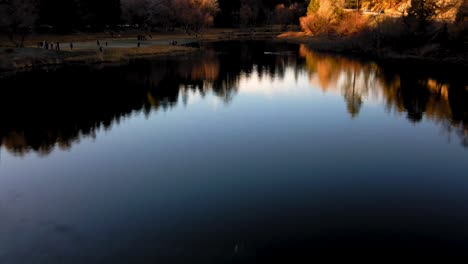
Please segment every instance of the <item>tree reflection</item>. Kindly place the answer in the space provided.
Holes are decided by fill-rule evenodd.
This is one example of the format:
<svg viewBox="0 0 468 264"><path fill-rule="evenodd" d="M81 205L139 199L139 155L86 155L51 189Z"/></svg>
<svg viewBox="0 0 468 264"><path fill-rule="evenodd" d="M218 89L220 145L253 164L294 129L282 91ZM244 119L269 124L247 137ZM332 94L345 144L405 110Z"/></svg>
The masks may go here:
<svg viewBox="0 0 468 264"><path fill-rule="evenodd" d="M173 57L151 61L135 61L126 66L108 67L98 70L85 67L70 67L47 72L39 71L18 74L8 78L0 79L0 145L12 153L22 156L32 151L44 156L56 149L69 149L83 138L94 138L99 130L110 130L116 124L137 112L142 112L148 115L153 111L168 111L179 103L187 104L190 94L196 93L202 96L212 93L226 103L233 100L239 91L240 79L254 77L276 79L284 79L287 70L292 71L296 80L301 73L306 73L312 86L324 92L342 95L351 118L357 118L363 105L369 102L378 102L386 105L389 112L406 115L410 122L419 122L424 119L440 124L449 139L454 135L462 140L462 145L468 148L468 91L464 82L459 78L448 78L444 75L427 77L412 70L402 70L395 66L385 67L374 63L315 53L303 45L299 46L289 44L261 42L222 42L210 44L206 51L181 57Z"/></svg>
<svg viewBox="0 0 468 264"><path fill-rule="evenodd" d="M461 138L462 145L466 146L468 139L468 92L464 83L456 71L451 73L451 77L447 78L447 74L443 73L439 79L425 76L425 69L401 69L393 65L385 66L379 66L375 63L355 60L334 56L316 53L301 44L299 55L305 59L305 68L308 72L312 84L319 83L319 87L325 92L333 91L342 95L346 102L348 111L353 118L357 116L363 102L381 101L385 103L389 111L393 111L399 114L405 113L409 121L415 123L419 122L425 118L439 124L449 136L455 134Z"/></svg>

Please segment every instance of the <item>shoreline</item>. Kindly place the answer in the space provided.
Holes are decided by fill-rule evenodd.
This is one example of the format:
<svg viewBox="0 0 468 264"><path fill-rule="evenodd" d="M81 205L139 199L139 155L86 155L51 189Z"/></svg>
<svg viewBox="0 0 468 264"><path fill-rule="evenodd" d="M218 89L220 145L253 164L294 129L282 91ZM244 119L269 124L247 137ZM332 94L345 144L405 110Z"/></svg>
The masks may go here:
<svg viewBox="0 0 468 264"><path fill-rule="evenodd" d="M290 43L303 44L310 48L319 52L341 55L354 58L370 60L389 63L412 63L416 64L425 63L432 65L442 65L466 67L468 68L468 54L456 54L459 56L446 56L442 57L426 56L415 54L418 50L411 50L400 53L387 49L382 49L377 51L364 49L357 44L344 38L338 38L316 37L308 36L301 32L286 32L281 34L276 38L280 41L285 41Z"/></svg>
<svg viewBox="0 0 468 264"><path fill-rule="evenodd" d="M163 34L155 34L149 42L142 41L141 47L137 47L137 41L134 36L130 35L114 38L101 38L102 43L106 42L117 43L113 46L105 47L101 53L94 42L92 46L93 37L105 36L104 34L86 35L81 35L76 38L82 40L76 42L77 48L72 51L63 49L62 51L47 50L31 46L36 40L50 36L37 35L26 43L29 47L21 48L13 48L5 46L0 46L0 75L7 75L13 72L18 72L50 67L57 67L71 65L96 64L116 64L127 63L132 60L158 57L163 56L176 56L195 52L200 49L189 45L191 44L235 40L259 40L282 41L290 43L302 44L316 51L361 59L377 61L387 63L399 63L440 65L468 67L468 59L464 56L451 56L439 58L432 56L424 56L413 54L409 51L398 54L393 51L383 49L379 51L367 51L352 42L342 38L312 37L300 32L277 32L273 28L264 30L215 29L208 31L199 38L190 37L183 33ZM63 46L67 46L63 41L72 39L74 35L51 37L62 41ZM173 46L168 43L173 40L180 41L180 45Z"/></svg>
<svg viewBox="0 0 468 264"><path fill-rule="evenodd" d="M149 49L142 48L139 50L134 50L137 48L121 49L108 49L101 52L103 53L90 51L68 53L62 52L58 53L54 51L38 52L34 51L30 52L33 54L21 54L23 51L10 53L13 58L8 59L0 64L0 76L4 73L26 71L41 68L75 65L96 64L106 64L110 63L114 64L119 63L128 63L130 60L164 56L180 55L196 51L198 49L184 46L164 47L166 46L154 46ZM28 51L23 52L28 53Z"/></svg>
<svg viewBox="0 0 468 264"><path fill-rule="evenodd" d="M151 39L139 41L135 38L142 32L126 33L112 37L106 33L59 35L35 35L26 40L24 48L15 48L0 38L0 75L7 75L8 73L26 71L40 68L55 67L71 65L91 64L126 63L131 60L167 56L175 56L195 52L200 49L189 44L229 40L258 40L275 39L280 32L272 28L258 30L226 29L214 29L208 31L196 38L180 32L170 33L152 33ZM49 50L37 47L38 42L45 39L54 42L60 42L62 47L61 51ZM102 53L96 44L98 38L102 44L109 41L109 47L103 45ZM177 40L178 45L169 45L172 40ZM70 50L69 43L74 42L74 49ZM141 42L141 47L137 47L137 42Z"/></svg>
<svg viewBox="0 0 468 264"><path fill-rule="evenodd" d="M39 48L28 47L22 48L4 48L0 52L0 75L4 75L13 72L18 72L50 67L55 67L71 65L75 65L90 64L94 65L98 64L121 63L127 63L132 60L171 55L180 55L190 53L199 49L187 46L153 45L139 47L120 48L103 48L102 53L97 47L93 49L80 49L64 51L47 50Z"/></svg>

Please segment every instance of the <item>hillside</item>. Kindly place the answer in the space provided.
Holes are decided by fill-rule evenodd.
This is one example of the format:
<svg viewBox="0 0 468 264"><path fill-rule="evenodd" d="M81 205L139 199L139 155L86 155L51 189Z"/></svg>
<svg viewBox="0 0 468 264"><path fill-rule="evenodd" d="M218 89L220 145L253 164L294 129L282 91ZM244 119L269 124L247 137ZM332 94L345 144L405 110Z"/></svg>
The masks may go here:
<svg viewBox="0 0 468 264"><path fill-rule="evenodd" d="M362 0L360 6L361 11L380 12L378 11L382 10L388 15L401 16L405 10L407 10L411 5L411 0ZM459 13L464 13L465 17L468 12L468 1L464 0L438 0L437 4L440 8L437 18L438 19L449 21L454 21Z"/></svg>

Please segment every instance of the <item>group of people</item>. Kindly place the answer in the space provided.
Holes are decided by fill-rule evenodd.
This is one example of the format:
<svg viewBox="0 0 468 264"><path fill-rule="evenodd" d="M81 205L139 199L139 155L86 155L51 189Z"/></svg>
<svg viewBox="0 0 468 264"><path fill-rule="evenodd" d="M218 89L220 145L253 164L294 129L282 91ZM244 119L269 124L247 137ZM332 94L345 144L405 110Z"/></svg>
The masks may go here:
<svg viewBox="0 0 468 264"><path fill-rule="evenodd" d="M54 42L42 41L38 43L38 48L43 48L49 50L53 50L60 51L61 49L60 42ZM70 50L73 50L74 46L73 42L70 42L69 47L70 45Z"/></svg>
<svg viewBox="0 0 468 264"><path fill-rule="evenodd" d="M104 50L103 45L102 47L101 43L99 39L95 41L97 42L96 43L99 48L99 52L100 50L101 54ZM105 47L108 47L108 43L109 44L106 40L104 43Z"/></svg>
<svg viewBox="0 0 468 264"><path fill-rule="evenodd" d="M171 40L169 44L173 46L175 46L179 43L175 40L172 40L172 42Z"/></svg>
<svg viewBox="0 0 468 264"><path fill-rule="evenodd" d="M147 36L151 39L152 39L152 37L149 33L148 35L137 35L137 41L138 39L137 46L138 47L142 46L141 45L141 41L145 41L147 40Z"/></svg>
<svg viewBox="0 0 468 264"><path fill-rule="evenodd" d="M152 39L152 36L151 35L137 35L137 39L138 41L147 40L147 36L151 39Z"/></svg>
<svg viewBox="0 0 468 264"><path fill-rule="evenodd" d="M59 42L53 43L55 42L42 41L38 43L38 47L41 48L43 48L49 50L49 49L52 50L60 51L60 44Z"/></svg>
<svg viewBox="0 0 468 264"><path fill-rule="evenodd" d="M96 40L96 42L97 46L101 46L101 44L99 40ZM106 40L104 44L107 48L108 45L108 43Z"/></svg>
<svg viewBox="0 0 468 264"><path fill-rule="evenodd" d="M53 50L60 51L61 47L59 42L54 42L42 41L38 43L38 48L43 48L49 50ZM141 47L141 41L143 40L147 40L146 35L138 35L137 38L138 42L137 43L137 47ZM104 51L103 45L102 47L101 43L99 39L95 41L101 53ZM171 42L170 40L170 45L174 46L178 44L177 41L173 40ZM70 42L69 46L71 51L74 47L74 42ZM104 43L105 47L108 47L108 43L107 41ZM152 36L148 34L149 38L152 38Z"/></svg>
<svg viewBox="0 0 468 264"><path fill-rule="evenodd" d="M59 51L61 50L60 43L61 42L54 42L42 41L38 43L38 48L43 48L49 50L54 50ZM99 48L100 52L103 52L103 48L101 45L99 40L97 40L97 45ZM70 42L69 46L71 51L74 47L74 42ZM105 44L106 48L108 46L108 42L106 40Z"/></svg>

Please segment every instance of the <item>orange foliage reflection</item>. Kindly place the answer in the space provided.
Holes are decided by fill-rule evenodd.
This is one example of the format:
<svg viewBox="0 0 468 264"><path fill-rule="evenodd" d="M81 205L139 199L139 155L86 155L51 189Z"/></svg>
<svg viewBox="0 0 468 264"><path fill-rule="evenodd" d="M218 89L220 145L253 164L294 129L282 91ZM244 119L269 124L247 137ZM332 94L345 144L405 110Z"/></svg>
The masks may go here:
<svg viewBox="0 0 468 264"><path fill-rule="evenodd" d="M462 137L462 144L468 145L468 124L466 108L463 98L467 97L462 84L442 82L432 78L418 78L404 74L387 74L376 64L316 53L304 45L300 45L299 55L305 59L305 68L308 73L311 84L325 92L334 92L343 96L347 104L348 111L353 118L359 114L360 105L365 101L369 102L378 101L384 102L389 110L401 114L406 113L410 121L417 122L425 118L441 124L448 132L454 131Z"/></svg>

